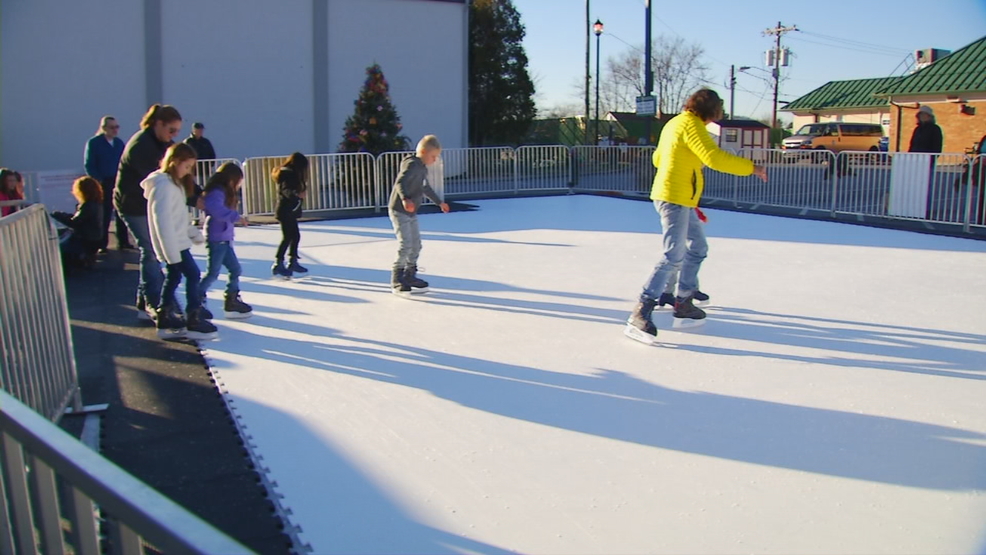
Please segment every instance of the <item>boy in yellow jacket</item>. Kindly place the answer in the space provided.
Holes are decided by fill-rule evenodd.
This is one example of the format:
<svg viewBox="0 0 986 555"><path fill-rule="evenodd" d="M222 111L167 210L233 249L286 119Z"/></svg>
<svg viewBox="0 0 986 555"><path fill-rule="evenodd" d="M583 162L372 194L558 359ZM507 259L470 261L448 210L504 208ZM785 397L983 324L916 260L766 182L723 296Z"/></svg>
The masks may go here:
<svg viewBox="0 0 986 555"><path fill-rule="evenodd" d="M652 273L626 326L625 334L633 339L652 344L658 332L651 320L651 312L671 277L680 270L674 314L676 321L697 323L706 317L704 311L694 306L693 299L698 289L698 270L708 251L706 238L696 210L704 188L703 165L718 171L741 176L756 175L766 182L766 168L719 149L707 131L705 124L722 118L722 100L714 90L702 89L691 96L685 104L683 112L669 121L662 131L653 159L657 171L650 196L661 219L664 236L664 254Z"/></svg>

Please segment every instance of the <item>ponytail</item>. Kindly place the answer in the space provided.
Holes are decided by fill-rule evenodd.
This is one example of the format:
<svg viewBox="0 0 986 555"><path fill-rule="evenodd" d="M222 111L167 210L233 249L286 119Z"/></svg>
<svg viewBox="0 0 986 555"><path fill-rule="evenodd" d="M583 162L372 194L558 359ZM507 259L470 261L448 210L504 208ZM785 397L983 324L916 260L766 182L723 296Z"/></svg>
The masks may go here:
<svg viewBox="0 0 986 555"><path fill-rule="evenodd" d="M166 123L183 120L177 109L173 106L169 105L154 104L147 111L141 121L141 128L145 129L153 126L158 121Z"/></svg>

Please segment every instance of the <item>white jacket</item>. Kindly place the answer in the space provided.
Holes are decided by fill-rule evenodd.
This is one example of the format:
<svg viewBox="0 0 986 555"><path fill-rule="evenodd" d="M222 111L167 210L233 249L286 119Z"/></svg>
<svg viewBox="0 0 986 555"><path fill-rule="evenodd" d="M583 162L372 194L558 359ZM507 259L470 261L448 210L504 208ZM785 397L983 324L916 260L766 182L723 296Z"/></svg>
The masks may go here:
<svg viewBox="0 0 986 555"><path fill-rule="evenodd" d="M148 224L152 245L157 258L167 264L177 264L181 262L181 251L192 248L193 243L189 235L189 215L184 188L175 182L169 174L159 170L150 174L141 184L147 203Z"/></svg>

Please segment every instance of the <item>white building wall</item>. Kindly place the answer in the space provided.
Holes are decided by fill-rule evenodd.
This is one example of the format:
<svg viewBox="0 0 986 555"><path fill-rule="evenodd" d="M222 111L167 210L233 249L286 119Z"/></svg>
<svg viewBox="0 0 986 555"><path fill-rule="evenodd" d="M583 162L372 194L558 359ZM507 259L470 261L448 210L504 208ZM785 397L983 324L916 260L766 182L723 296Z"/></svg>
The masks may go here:
<svg viewBox="0 0 986 555"><path fill-rule="evenodd" d="M265 0L164 0L162 4L162 76L164 99L180 111L184 119L181 140L190 135L192 122L202 121L219 157L244 158L254 156L289 154L294 151L313 152L314 144L311 0L279 0L275 3Z"/></svg>
<svg viewBox="0 0 986 555"><path fill-rule="evenodd" d="M138 127L140 118L146 110L144 70L143 3L139 1L91 0L67 2L63 0L0 0L0 165L22 170L82 169L85 142L96 133L102 115L115 115L119 121L124 141Z"/></svg>
<svg viewBox="0 0 986 555"><path fill-rule="evenodd" d="M162 102L175 105L185 118L180 140L188 136L193 121L203 121L219 156L239 158L315 151L317 134L329 137L329 151L335 151L365 76L365 67L375 62L382 65L406 133L413 141L427 133L436 133L447 148L467 146L466 117L466 4L457 2L414 0L328 0L325 34L328 44L328 69L314 68L313 0L162 0L161 5L161 64ZM84 142L96 132L100 116L113 113L119 120L124 141L135 131L148 106L143 0L87 0L78 3L61 0L4 0L0 2L0 164L22 170L81 169ZM316 75L327 75L327 121L315 121Z"/></svg>
<svg viewBox="0 0 986 555"><path fill-rule="evenodd" d="M464 71L468 52L464 31L466 5L457 3L398 0L334 0L330 3L328 36L330 56L329 71L330 137L334 146L341 142L346 118L353 113L355 102L366 78L365 69L375 62L380 65L389 84L391 96L404 126L403 131L414 143L425 134L436 133L445 148L456 148L469 146L464 119L467 99Z"/></svg>

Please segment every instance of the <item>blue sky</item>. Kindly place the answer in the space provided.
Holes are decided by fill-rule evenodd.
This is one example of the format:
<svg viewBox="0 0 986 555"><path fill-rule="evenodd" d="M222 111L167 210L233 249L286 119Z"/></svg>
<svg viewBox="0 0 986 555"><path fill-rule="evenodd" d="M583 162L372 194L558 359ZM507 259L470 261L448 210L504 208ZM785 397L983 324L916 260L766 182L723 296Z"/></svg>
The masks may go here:
<svg viewBox="0 0 986 555"><path fill-rule="evenodd" d="M780 21L785 25L796 24L802 32L785 34L784 44L795 53L791 66L782 70L790 79L782 84L781 99L791 100L831 80L889 76L911 50L933 47L954 50L986 35L986 0L896 0L892 2L834 0L822 3L791 0L701 0L693 2L654 0L652 33L680 37L704 46L711 81L721 85L715 88L726 98L729 64L764 67L763 52L773 46L772 38L763 36L762 31ZM528 31L524 43L530 62L529 68L537 83L539 108L578 103L572 82L584 76L585 52L585 0L513 0ZM600 43L604 70L607 57L630 48L623 42L641 47L644 42L644 0L590 0L591 21L600 19L606 27ZM765 82L753 76L740 74L737 79L736 114L757 117L771 112L772 93ZM879 52L846 41L869 43L883 47ZM593 35L592 68L595 72L595 39Z"/></svg>

